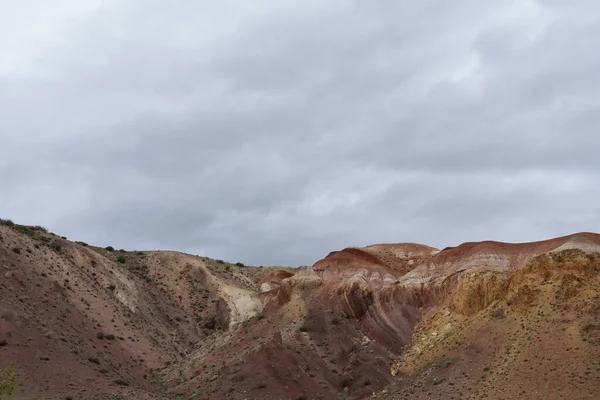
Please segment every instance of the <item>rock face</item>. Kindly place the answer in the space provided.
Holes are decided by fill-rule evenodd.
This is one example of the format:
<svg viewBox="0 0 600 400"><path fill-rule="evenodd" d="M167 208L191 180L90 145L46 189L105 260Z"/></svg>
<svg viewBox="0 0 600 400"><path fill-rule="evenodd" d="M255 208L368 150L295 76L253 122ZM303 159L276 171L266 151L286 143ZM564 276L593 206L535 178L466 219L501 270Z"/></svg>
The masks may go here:
<svg viewBox="0 0 600 400"><path fill-rule="evenodd" d="M341 394L355 398L374 397L385 398L470 398L489 386L499 399L508 363L526 362L516 357L505 360L496 342L508 344L517 337L520 354L541 349L559 357L585 348L586 354L578 354L582 370L576 398L586 398L600 384L600 375L586 362L599 355L600 319L600 236L588 232L540 242L517 244L493 242L468 243L443 250L413 243L383 244L335 251L313 265L296 269L242 267L207 258L172 252L119 252L75 243L35 228L0 223L0 368L14 360L25 396L91 398L97 392L136 398L152 399L159 393L196 399L296 399L303 393L309 398L338 399ZM519 366L520 375L512 374L511 388L538 378L545 397L552 398L550 386L543 379L558 368L536 358L535 374ZM468 370L469 365L493 364L500 372L492 382ZM523 326L541 337L535 321L556 335L537 341L522 335ZM448 362L460 365L462 375L472 373L472 381L440 367ZM553 322L570 333L567 341L552 326ZM515 393L512 398L540 398Z"/></svg>
<svg viewBox="0 0 600 400"><path fill-rule="evenodd" d="M226 392L230 398L294 398L302 393L326 399L337 399L342 392L360 399L389 387L396 390L399 367L406 351L413 348L415 330L422 331L421 322L441 313L448 318L478 318L500 302L526 303L531 294L526 288L513 293L508 289L521 269L543 254L560 254L568 248L594 254L599 248L600 236L588 232L547 241L522 244L510 244L495 242L468 243L440 251L431 247L415 244L384 244L333 252L312 266L290 271L272 272L265 277L261 285L261 298L264 308L261 316L219 343L197 352L184 365L184 376L192 377L178 382L175 369L165 375L177 394L192 395L200 388L217 397ZM430 337L443 337L444 329L453 330L453 323L449 322L438 330L426 330ZM231 382L211 379L231 375ZM212 367L191 369L191 365L208 365ZM398 398L390 392L380 398ZM431 398L425 392L421 398Z"/></svg>
<svg viewBox="0 0 600 400"><path fill-rule="evenodd" d="M507 398L598 399L600 378L600 255L588 247L576 248L570 246L566 249L548 252L536 257L507 277L495 271L485 270L460 273L460 282L447 297L447 302L439 305L424 316L418 325L410 345L403 352L402 358L392 366L392 374L397 378L385 394L379 393L373 398L429 398L432 391L439 398L465 397L503 399Z"/></svg>

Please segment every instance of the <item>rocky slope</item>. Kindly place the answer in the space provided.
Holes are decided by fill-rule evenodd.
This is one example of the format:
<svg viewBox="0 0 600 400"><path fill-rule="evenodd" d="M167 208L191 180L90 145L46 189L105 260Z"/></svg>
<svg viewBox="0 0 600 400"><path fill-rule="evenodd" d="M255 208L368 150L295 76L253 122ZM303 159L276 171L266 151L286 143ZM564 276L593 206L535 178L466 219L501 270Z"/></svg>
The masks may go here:
<svg viewBox="0 0 600 400"><path fill-rule="evenodd" d="M108 250L70 241L47 232L42 228L16 225L3 220L0 229L0 368L14 360L21 383L21 394L40 398L88 398L95 393L134 393L140 398L156 393L159 372L169 365L180 361L208 339L257 314L261 308L258 294L261 277L269 268L246 268L207 258L173 252L126 251Z"/></svg>
<svg viewBox="0 0 600 400"><path fill-rule="evenodd" d="M443 303L427 314L418 325L412 343L403 353L401 360L392 367L392 372L398 379L389 389L372 398L457 398L472 399L484 397L498 399L597 399L600 394L600 255L576 249L547 253L534 258L525 265L508 276L496 270L483 268L460 273L457 284Z"/></svg>
<svg viewBox="0 0 600 400"><path fill-rule="evenodd" d="M16 363L24 394L38 398L90 398L96 392L119 394L126 398L255 399L422 398L599 398L600 378L600 234L583 233L536 243L512 244L493 242L469 243L442 251L419 244L382 244L333 252L312 266L297 269L241 267L201 257L171 252L119 252L78 244L34 228L0 225L0 344L0 368L11 359Z"/></svg>

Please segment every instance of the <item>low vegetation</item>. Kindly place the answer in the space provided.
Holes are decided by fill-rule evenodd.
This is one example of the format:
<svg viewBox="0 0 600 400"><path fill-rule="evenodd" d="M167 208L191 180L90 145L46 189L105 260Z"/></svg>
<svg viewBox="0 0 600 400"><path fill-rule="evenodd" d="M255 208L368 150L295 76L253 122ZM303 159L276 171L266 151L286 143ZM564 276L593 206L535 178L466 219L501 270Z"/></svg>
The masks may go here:
<svg viewBox="0 0 600 400"><path fill-rule="evenodd" d="M3 370L0 370L0 400L5 400L3 399L8 398L4 396L11 396L17 389L19 385L16 373L12 362L8 367Z"/></svg>

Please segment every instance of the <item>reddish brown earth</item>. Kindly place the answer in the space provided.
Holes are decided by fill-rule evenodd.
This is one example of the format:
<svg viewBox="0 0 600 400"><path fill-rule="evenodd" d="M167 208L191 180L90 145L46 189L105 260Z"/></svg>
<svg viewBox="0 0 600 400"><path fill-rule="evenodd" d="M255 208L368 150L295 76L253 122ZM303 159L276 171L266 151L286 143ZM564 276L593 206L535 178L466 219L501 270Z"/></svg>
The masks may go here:
<svg viewBox="0 0 600 400"><path fill-rule="evenodd" d="M37 229L0 224L0 369L13 360L21 383L19 399L112 398L137 399L173 398L192 399L302 399L376 398L391 399L557 398L600 399L600 234L584 233L535 243L513 244L494 242L467 243L440 251L420 244L382 244L333 252L312 266L297 269L244 267L196 256L172 252L129 252L110 251L69 241Z"/></svg>
<svg viewBox="0 0 600 400"><path fill-rule="evenodd" d="M0 368L13 361L21 382L20 393L28 398L61 399L69 396L82 399L91 398L92 394L109 393L145 398L156 392L161 371L168 365L179 362L205 341L229 329L230 323L246 319L259 312L258 282L271 268L244 268L202 257L172 252L130 252L111 251L72 242L41 230L26 227L0 225L0 364ZM118 379L129 386L114 384Z"/></svg>

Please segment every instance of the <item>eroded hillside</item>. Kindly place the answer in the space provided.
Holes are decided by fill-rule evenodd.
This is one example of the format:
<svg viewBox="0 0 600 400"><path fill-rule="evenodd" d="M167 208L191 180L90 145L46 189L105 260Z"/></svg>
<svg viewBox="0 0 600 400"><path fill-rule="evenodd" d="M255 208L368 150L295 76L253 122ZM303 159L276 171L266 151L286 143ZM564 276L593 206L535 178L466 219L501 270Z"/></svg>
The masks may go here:
<svg viewBox="0 0 600 400"><path fill-rule="evenodd" d="M90 398L103 392L129 399L179 398L186 399L233 399L490 398L559 398L598 399L600 384L600 235L585 233L534 243L510 244L495 242L468 243L441 251L424 245L408 243L376 245L333 252L312 266L297 269L246 267L176 252L118 251L71 242L37 228L2 224L0 228L0 344L0 367L14 360L23 386L20 393L36 398Z"/></svg>
<svg viewBox="0 0 600 400"><path fill-rule="evenodd" d="M587 254L582 250L571 249L537 256L524 267L508 275L485 269L459 273L456 284L444 303L426 315L418 325L410 346L403 352L402 359L392 367L392 372L398 379L390 389L373 398L451 398L474 399L483 397L497 399L597 399L600 393L600 258L599 253Z"/></svg>
<svg viewBox="0 0 600 400"><path fill-rule="evenodd" d="M292 272L273 272L266 276L261 287L263 313L238 330L231 331L215 342L197 350L182 363L167 370L164 377L173 391L189 398L273 399L316 398L326 399L351 398L419 399L440 398L533 398L562 386L563 391L554 391L557 398L573 392L582 399L595 398L598 393L598 348L593 339L598 322L598 256L600 237L595 234L579 234L542 242L518 244L492 242L470 243L441 251L417 244L393 244L347 249L332 254L311 266ZM559 380L551 380L549 369L582 377L576 390ZM584 345L567 342L560 332L591 332ZM555 365L561 359L578 365L572 370L565 364ZM536 393L531 391L530 380L538 384ZM561 304L550 305L553 298L561 299Z"/></svg>
<svg viewBox="0 0 600 400"><path fill-rule="evenodd" d="M87 398L96 393L118 393L143 397L142 393L147 391L149 396L156 392L158 373L167 366L180 361L208 339L257 314L261 309L258 291L260 279L269 269L242 267L206 258L173 252L123 251L93 247L81 242L75 243L47 232L42 228L17 225L4 221L0 229L0 367L14 360L21 383L21 393L40 398Z"/></svg>

